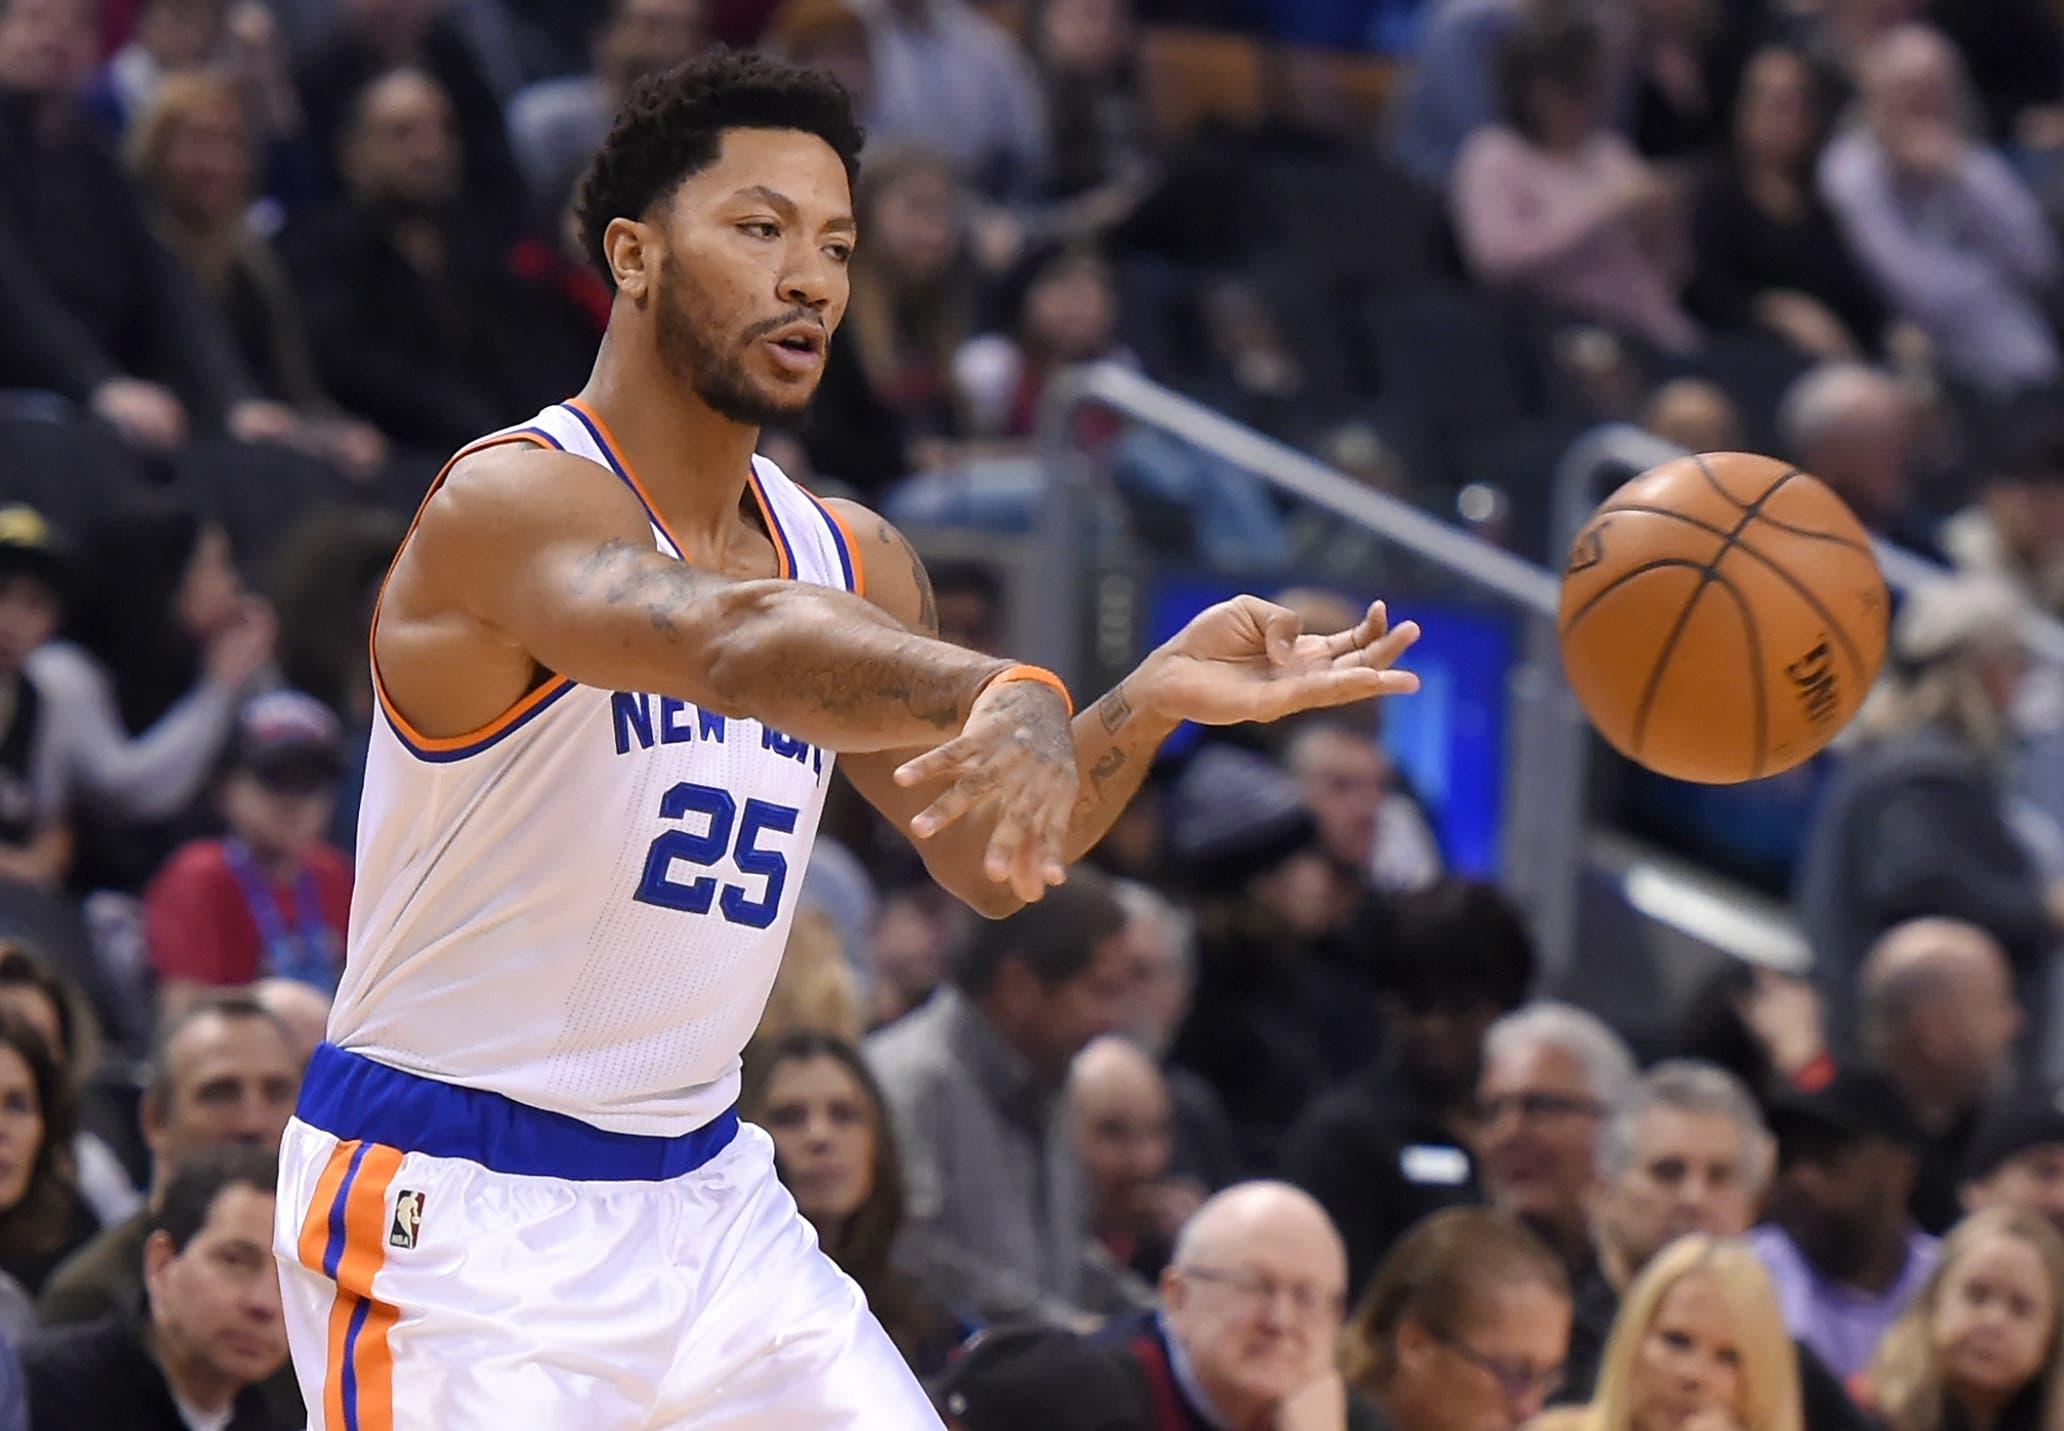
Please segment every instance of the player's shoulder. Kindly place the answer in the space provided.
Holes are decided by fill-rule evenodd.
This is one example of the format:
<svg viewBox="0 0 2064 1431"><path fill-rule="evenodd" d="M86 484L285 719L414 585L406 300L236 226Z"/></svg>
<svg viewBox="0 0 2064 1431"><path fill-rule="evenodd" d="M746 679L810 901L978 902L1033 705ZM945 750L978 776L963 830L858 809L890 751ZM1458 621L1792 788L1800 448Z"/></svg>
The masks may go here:
<svg viewBox="0 0 2064 1431"><path fill-rule="evenodd" d="M437 542L458 535L585 531L605 528L631 536L643 533L648 522L636 497L608 468L575 453L514 438L478 444L455 457L424 504L418 528Z"/></svg>
<svg viewBox="0 0 2064 1431"><path fill-rule="evenodd" d="M848 498L826 497L817 499L843 528L854 548L853 556L864 575L863 591L866 598L904 623L925 632L936 633L938 623L931 580L915 547L892 523L862 503Z"/></svg>

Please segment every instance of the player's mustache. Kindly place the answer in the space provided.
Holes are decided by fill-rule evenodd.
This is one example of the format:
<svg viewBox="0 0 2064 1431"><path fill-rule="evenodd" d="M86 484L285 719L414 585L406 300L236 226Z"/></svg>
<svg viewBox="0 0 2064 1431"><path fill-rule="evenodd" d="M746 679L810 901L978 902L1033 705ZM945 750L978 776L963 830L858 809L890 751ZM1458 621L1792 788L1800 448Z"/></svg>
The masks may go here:
<svg viewBox="0 0 2064 1431"><path fill-rule="evenodd" d="M748 344L795 323L810 323L821 330L825 329L822 315L807 307L799 307L779 316L751 325L743 335L742 342ZM828 342L828 330L824 336Z"/></svg>

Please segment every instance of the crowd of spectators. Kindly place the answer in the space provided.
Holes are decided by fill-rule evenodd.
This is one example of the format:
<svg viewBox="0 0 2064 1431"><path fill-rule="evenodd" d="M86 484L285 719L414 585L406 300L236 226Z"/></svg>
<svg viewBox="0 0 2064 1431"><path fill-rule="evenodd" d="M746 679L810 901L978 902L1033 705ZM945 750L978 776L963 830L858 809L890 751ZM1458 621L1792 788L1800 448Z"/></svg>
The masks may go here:
<svg viewBox="0 0 2064 1431"><path fill-rule="evenodd" d="M868 125L852 302L811 419L764 444L798 478L863 497L918 530L1028 531L1045 481L1032 440L1051 374L1088 358L1126 364L1419 502L1502 488L1507 542L1542 555L1548 463L1588 423L1632 419L1693 446L1778 450L1828 480L1876 531L1967 574L1900 607L1891 666L1813 811L1791 893L1813 954L1810 978L1743 974L1680 1035L1608 1027L1539 969L1525 916L1494 887L1447 872L1438 802L1413 791L1362 710L1208 742L1161 768L1088 865L1041 903L993 924L958 910L858 803L834 799L744 1087L796 1202L960 1431L1490 1431L1527 1425L1595 1431L2060 1431L2064 1426L2064 1096L2056 953L2064 934L2064 701L2010 636L2023 602L2064 614L2063 20L2041 0L632 0L0 0L0 1427L302 1427L270 1254L274 1153L343 960L361 768L377 706L364 651L376 589L415 502L451 449L579 388L610 306L567 217L584 161L637 81L722 40L837 73ZM1244 475L1117 422L1086 419L1078 438L1111 472L1138 555L1310 579L1290 516ZM1227 117L1150 39L1217 27L1267 57L1317 38L1386 49L1381 126L1264 95L1260 115ZM936 562L942 629L996 649L1006 585L979 561ZM1285 596L1338 625L1330 596Z"/></svg>

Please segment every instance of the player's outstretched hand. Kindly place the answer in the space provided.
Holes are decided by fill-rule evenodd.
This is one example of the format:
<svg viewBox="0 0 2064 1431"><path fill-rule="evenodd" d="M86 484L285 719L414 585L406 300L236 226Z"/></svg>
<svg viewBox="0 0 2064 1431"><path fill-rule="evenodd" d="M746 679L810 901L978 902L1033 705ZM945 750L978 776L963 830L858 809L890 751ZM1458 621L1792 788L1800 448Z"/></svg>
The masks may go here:
<svg viewBox="0 0 2064 1431"><path fill-rule="evenodd" d="M906 788L944 779L949 784L912 822L912 831L920 840L931 836L993 800L998 815L983 862L990 880L1008 885L1019 898L1030 903L1064 880L1064 841L1077 796L1078 776L1069 710L1060 693L1039 681L1015 680L993 682L975 702L959 736L899 767L894 778Z"/></svg>
<svg viewBox="0 0 2064 1431"><path fill-rule="evenodd" d="M1275 721L1297 712L1418 690L1418 676L1393 667L1419 636L1418 625L1408 621L1391 628L1383 602L1373 604L1360 624L1334 635L1305 635L1296 612L1245 594L1208 608L1150 657L1143 671L1154 707L1166 716L1211 725Z"/></svg>

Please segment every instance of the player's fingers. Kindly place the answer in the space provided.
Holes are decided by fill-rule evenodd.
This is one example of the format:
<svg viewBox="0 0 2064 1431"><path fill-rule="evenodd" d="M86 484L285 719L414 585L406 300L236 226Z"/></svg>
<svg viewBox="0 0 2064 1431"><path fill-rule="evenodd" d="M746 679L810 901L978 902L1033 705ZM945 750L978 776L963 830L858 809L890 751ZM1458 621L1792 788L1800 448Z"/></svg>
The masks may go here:
<svg viewBox="0 0 2064 1431"><path fill-rule="evenodd" d="M912 820L911 829L918 838L928 838L960 819L994 793L996 781L986 766L974 766L960 770L958 777Z"/></svg>
<svg viewBox="0 0 2064 1431"><path fill-rule="evenodd" d="M1017 801L1007 801L1001 808L986 851L984 861L985 875L995 883L1008 883L1022 898L1026 896L1016 876L1016 860L1025 837L1024 811Z"/></svg>
<svg viewBox="0 0 2064 1431"><path fill-rule="evenodd" d="M1025 857L1029 876L1043 889L1065 881L1065 842L1074 806L1074 781L1062 781L1050 793L1041 810L1035 838L1027 842Z"/></svg>
<svg viewBox="0 0 2064 1431"><path fill-rule="evenodd" d="M1356 664L1373 669L1384 669L1394 664L1420 637L1421 629L1416 622L1406 620L1357 653Z"/></svg>
<svg viewBox="0 0 2064 1431"><path fill-rule="evenodd" d="M1362 621L1327 638L1328 656L1335 657L1369 649L1382 640L1389 630L1386 602L1379 600L1370 605Z"/></svg>
<svg viewBox="0 0 2064 1431"><path fill-rule="evenodd" d="M1282 667L1290 661L1302 628L1301 618L1295 612L1279 606L1267 606L1263 622L1264 650L1271 666Z"/></svg>
<svg viewBox="0 0 2064 1431"><path fill-rule="evenodd" d="M955 775L966 762L976 755L976 745L966 736L960 736L906 762L897 768L892 777L898 785L908 788Z"/></svg>
<svg viewBox="0 0 2064 1431"><path fill-rule="evenodd" d="M1316 673L1297 681L1290 710L1309 709L1334 706L1378 697L1409 694L1419 689L1419 679L1412 671L1376 670L1365 667L1350 668Z"/></svg>

